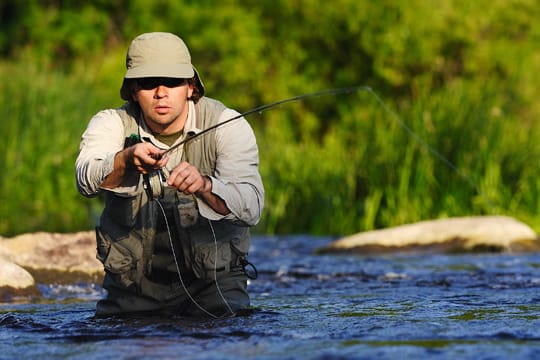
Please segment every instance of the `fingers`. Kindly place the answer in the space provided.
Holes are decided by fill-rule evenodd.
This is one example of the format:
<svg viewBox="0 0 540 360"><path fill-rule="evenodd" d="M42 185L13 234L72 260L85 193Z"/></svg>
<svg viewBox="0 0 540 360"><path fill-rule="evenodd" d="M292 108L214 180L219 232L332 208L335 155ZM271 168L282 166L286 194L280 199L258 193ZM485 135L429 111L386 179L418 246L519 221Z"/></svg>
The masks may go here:
<svg viewBox="0 0 540 360"><path fill-rule="evenodd" d="M151 171L159 169L163 167L167 164L168 158L166 157L160 157L164 151L160 149L149 143L140 143L133 146L132 157L132 162L137 171L141 172L142 174L146 174Z"/></svg>
<svg viewBox="0 0 540 360"><path fill-rule="evenodd" d="M168 185L174 187L180 191L186 194L193 194L200 190L204 185L204 180L202 176L196 167L186 162L184 162L174 168L167 180Z"/></svg>
<svg viewBox="0 0 540 360"><path fill-rule="evenodd" d="M168 185L173 187L186 194L193 194L203 189L205 182L202 176L196 167L186 162L183 162L175 168L174 168L167 180ZM168 157L161 157L164 151L149 143L140 143L133 146L131 157L133 165L140 173L145 174L164 167L168 161Z"/></svg>

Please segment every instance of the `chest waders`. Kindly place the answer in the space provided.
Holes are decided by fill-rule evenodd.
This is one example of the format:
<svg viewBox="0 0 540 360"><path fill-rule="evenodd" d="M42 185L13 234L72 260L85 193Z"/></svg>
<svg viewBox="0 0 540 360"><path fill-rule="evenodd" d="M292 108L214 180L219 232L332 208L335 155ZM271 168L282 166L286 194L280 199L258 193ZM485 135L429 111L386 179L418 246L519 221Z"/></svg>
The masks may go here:
<svg viewBox="0 0 540 360"><path fill-rule="evenodd" d="M224 282L233 274L246 276L247 254L250 242L249 229L224 220L211 222L199 215L196 201L193 196L185 195L169 187L164 187L160 200L151 198L145 188L143 175L135 173L125 181L125 185L136 185L134 192L123 194L106 191L106 204L96 231L97 239L97 257L103 264L106 273L103 286L108 290L108 297L114 299L114 293L131 294L151 299L158 303L165 304L182 292L177 282L198 281L203 283ZM186 143L182 153L176 156L170 155L173 164L178 164L182 160L188 159L191 164L197 167L202 175L212 175L215 169L216 157L215 132ZM215 100L203 97L195 106L198 129L204 129L215 124L226 106ZM140 116L138 107L128 104L117 110L124 124L125 147L129 147L140 140L137 120ZM148 309L147 305L135 306L131 309L119 309L119 312L133 312ZM244 287L241 293L249 299Z"/></svg>

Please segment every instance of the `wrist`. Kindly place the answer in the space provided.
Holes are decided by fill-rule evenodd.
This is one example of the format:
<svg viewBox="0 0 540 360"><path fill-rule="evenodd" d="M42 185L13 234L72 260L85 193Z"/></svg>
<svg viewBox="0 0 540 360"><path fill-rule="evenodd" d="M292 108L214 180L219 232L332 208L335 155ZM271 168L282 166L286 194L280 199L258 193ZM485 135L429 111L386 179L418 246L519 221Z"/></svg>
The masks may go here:
<svg viewBox="0 0 540 360"><path fill-rule="evenodd" d="M134 150L132 146L123 150L118 153L120 163L122 164L125 169L135 169L136 167L134 163L134 158L133 154Z"/></svg>
<svg viewBox="0 0 540 360"><path fill-rule="evenodd" d="M210 193L212 189L212 180L207 176L202 176L203 181L203 185L199 191L201 193Z"/></svg>

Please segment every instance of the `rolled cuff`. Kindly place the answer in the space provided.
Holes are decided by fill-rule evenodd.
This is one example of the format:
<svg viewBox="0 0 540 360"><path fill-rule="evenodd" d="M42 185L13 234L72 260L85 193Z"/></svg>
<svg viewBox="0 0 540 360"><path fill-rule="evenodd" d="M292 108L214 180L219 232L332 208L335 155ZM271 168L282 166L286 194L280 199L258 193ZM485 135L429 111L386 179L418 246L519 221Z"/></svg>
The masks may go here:
<svg viewBox="0 0 540 360"><path fill-rule="evenodd" d="M77 164L76 172L78 189L81 194L85 196L95 196L102 190L100 186L106 176L112 172L114 168L115 153L109 153L103 159L98 158L86 161L85 163Z"/></svg>
<svg viewBox="0 0 540 360"><path fill-rule="evenodd" d="M227 206L231 212L226 215L221 215L215 211L201 199L197 198L200 213L204 217L214 221L223 220L227 220L249 226L253 226L257 224L260 218L262 211L262 204L252 185L248 184L235 184L231 183L227 184L219 180L214 177L210 177L212 184L212 193L224 200Z"/></svg>

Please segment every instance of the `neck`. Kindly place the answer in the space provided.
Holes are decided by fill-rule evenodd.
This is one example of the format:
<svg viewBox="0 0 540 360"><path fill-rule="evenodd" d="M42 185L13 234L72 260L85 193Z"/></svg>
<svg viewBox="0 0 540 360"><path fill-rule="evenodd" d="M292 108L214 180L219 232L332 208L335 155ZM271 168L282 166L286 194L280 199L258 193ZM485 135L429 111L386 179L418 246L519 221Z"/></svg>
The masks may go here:
<svg viewBox="0 0 540 360"><path fill-rule="evenodd" d="M159 135L166 136L178 133L183 131L185 124L186 120L184 119L185 120L180 122L176 122L173 124L167 125L153 124L149 124L149 122L146 122L146 123L151 131L154 135Z"/></svg>

